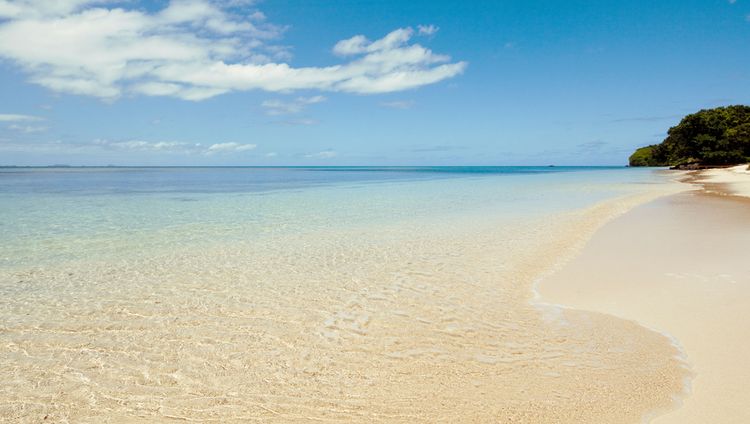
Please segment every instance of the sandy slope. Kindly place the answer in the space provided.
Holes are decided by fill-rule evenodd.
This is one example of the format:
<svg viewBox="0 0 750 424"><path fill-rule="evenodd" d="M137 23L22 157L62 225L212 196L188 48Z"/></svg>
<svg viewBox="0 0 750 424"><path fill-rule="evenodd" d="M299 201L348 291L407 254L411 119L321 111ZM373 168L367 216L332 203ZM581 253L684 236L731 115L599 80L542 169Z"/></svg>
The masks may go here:
<svg viewBox="0 0 750 424"><path fill-rule="evenodd" d="M750 200L743 197L714 194L704 191L693 191L666 197L636 208L606 225L592 239L577 258L540 284L539 291L544 301L566 305L574 308L601 312L636 321L643 325L666 333L674 338L684 351L693 375L681 407L656 418L653 423L750 423L750 363L746 360L750 354L750 257L747 252L750 245ZM737 193L750 187L750 175L737 168L704 172L712 183L732 181L731 192ZM718 185L710 185L711 192L722 188Z"/></svg>

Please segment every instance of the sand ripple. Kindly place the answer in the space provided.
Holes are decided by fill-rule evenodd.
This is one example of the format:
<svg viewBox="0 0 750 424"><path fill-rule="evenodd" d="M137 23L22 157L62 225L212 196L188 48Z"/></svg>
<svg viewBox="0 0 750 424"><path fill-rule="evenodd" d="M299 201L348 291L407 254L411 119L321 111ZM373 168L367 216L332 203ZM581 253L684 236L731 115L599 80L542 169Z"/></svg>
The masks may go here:
<svg viewBox="0 0 750 424"><path fill-rule="evenodd" d="M670 406L686 373L667 339L634 323L599 314L532 306L530 284L575 248L603 217L617 210L612 207L502 226L484 223L454 231L432 228L384 228L333 231L324 229L311 234L201 248L118 262L70 261L57 268L19 268L0 275L0 418L20 422L145 422L181 420L199 422L353 422L637 422L645 412Z"/></svg>

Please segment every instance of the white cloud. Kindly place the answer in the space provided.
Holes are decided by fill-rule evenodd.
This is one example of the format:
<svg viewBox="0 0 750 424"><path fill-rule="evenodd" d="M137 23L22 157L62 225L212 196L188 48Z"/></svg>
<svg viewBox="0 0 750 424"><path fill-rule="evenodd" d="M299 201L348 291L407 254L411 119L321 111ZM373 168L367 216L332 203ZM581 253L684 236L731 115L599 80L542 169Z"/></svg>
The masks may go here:
<svg viewBox="0 0 750 424"><path fill-rule="evenodd" d="M125 140L96 139L91 142L67 142L59 140L52 142L18 143L0 143L0 150L44 152L58 151L75 152L90 152L113 151L127 153L185 155L204 155L208 156L216 154L248 152L258 147L254 144L244 144L232 142L207 145L201 143L172 141L149 141L137 139Z"/></svg>
<svg viewBox="0 0 750 424"><path fill-rule="evenodd" d="M429 25L418 25L417 27L419 34L420 35L431 36L438 32L439 28L439 27L436 26L431 24Z"/></svg>
<svg viewBox="0 0 750 424"><path fill-rule="evenodd" d="M403 109L403 110L412 108L414 105L414 101L408 100L397 100L395 101L380 102L380 105L387 108L398 109Z"/></svg>
<svg viewBox="0 0 750 424"><path fill-rule="evenodd" d="M0 114L0 122L25 122L38 121L42 120L42 118L34 116L29 115L15 114Z"/></svg>
<svg viewBox="0 0 750 424"><path fill-rule="evenodd" d="M268 115L276 115L293 114L298 113L305 109L306 106L323 102L327 99L321 95L309 97L299 97L288 101L276 99L264 101L261 106L265 108Z"/></svg>
<svg viewBox="0 0 750 424"><path fill-rule="evenodd" d="M5 128L13 131L30 134L31 133L36 133L45 131L48 128L38 125L30 125L29 123L42 121L44 119L36 116L19 114L0 114L0 122L7 122L12 123Z"/></svg>
<svg viewBox="0 0 750 424"><path fill-rule="evenodd" d="M20 6L13 4L8 1L0 0L0 18L5 18L18 16L22 10Z"/></svg>
<svg viewBox="0 0 750 424"><path fill-rule="evenodd" d="M269 158L278 156L278 153L274 152L269 152L264 155L265 157L269 157Z"/></svg>
<svg viewBox="0 0 750 424"><path fill-rule="evenodd" d="M243 152L255 149L258 146L254 144L242 144L234 142L218 143L205 147L200 143L193 143L170 141L163 141L155 142L140 140L113 141L102 139L98 139L93 142L93 146L106 149L125 150L131 151L152 152L195 154L201 154L210 155L219 153L238 152Z"/></svg>
<svg viewBox="0 0 750 424"><path fill-rule="evenodd" d="M43 126L26 125L11 124L7 128L11 130L20 132L25 133L35 133L42 132L47 130L47 128Z"/></svg>
<svg viewBox="0 0 750 424"><path fill-rule="evenodd" d="M348 55L358 54L366 52L366 49L370 42L365 36L361 35L356 35L356 36L340 41L333 47L333 51L335 54L343 56Z"/></svg>
<svg viewBox="0 0 750 424"><path fill-rule="evenodd" d="M258 146L254 144L242 144L234 142L229 142L225 143L221 143L213 144L206 150L206 154L226 153L233 152L242 152L249 151L254 149Z"/></svg>
<svg viewBox="0 0 750 424"><path fill-rule="evenodd" d="M200 144L180 142L170 141L166 141L152 142L141 140L112 141L104 139L98 139L93 141L93 146L105 149L114 150L136 151L147 152L187 153L192 153L200 150Z"/></svg>
<svg viewBox="0 0 750 424"><path fill-rule="evenodd" d="M288 48L271 43L282 34L284 28L268 23L262 13L248 11L235 2L213 2L206 0L172 0L162 10L148 11L134 2L117 2L115 8L106 1L84 0L21 0L14 2L0 0L0 57L14 63L27 73L30 81L54 91L112 99L128 94L168 96L197 101L233 91L256 90L283 92L306 89L363 93L376 93L406 90L437 82L461 74L468 65L464 62L452 62L448 56L436 54L418 44L409 44L414 32L411 28L398 29L372 42L362 35L338 42L333 52L351 58L348 62L319 67L294 67L279 60L289 60Z"/></svg>
<svg viewBox="0 0 750 424"><path fill-rule="evenodd" d="M346 40L339 41L333 48L334 53L344 56L395 50L407 43L413 35L413 29L409 28L401 28L391 32L381 39L372 42L362 35L358 35Z"/></svg>
<svg viewBox="0 0 750 424"><path fill-rule="evenodd" d="M321 159L329 159L337 156L337 152L336 152L332 150L326 150L319 152L305 155L306 158Z"/></svg>

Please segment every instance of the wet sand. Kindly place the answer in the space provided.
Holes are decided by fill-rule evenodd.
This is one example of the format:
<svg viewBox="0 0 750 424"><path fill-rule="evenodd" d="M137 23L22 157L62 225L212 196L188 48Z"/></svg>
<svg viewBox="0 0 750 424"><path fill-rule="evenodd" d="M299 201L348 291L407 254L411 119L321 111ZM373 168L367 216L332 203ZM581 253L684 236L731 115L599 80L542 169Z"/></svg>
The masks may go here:
<svg viewBox="0 0 750 424"><path fill-rule="evenodd" d="M640 206L607 224L594 236L577 257L558 272L542 281L538 287L542 300L572 308L599 312L630 320L669 335L684 353L691 374L681 406L654 419L654 423L750 423L750 366L746 360L750 351L750 332L747 327L750 317L750 266L747 250L750 245L750 198L716 193L721 191L736 193L736 187L727 188L699 173L696 180L709 182L708 190L700 189L664 197ZM709 170L709 177L719 176L725 179L738 179L733 170Z"/></svg>

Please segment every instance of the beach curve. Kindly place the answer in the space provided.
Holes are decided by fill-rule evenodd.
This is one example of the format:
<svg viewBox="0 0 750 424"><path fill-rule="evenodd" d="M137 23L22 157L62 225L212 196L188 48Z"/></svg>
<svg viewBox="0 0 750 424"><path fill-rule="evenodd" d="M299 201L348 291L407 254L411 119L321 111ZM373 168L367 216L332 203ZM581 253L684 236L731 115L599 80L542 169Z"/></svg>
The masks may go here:
<svg viewBox="0 0 750 424"><path fill-rule="evenodd" d="M749 318L750 296L747 280L748 270L741 252L750 240L750 233L746 230L749 219L750 201L739 195L740 189L747 181L738 170L744 167L686 173L688 182L697 184L697 189L659 198L637 207L607 224L596 233L576 258L540 282L541 299L579 309L601 312L637 322L673 338L683 351L691 372L689 391L672 410L657 410L647 419L657 423L747 422L750 416L745 406L749 401L745 383L750 375L742 360L749 345L748 337L732 329Z"/></svg>

